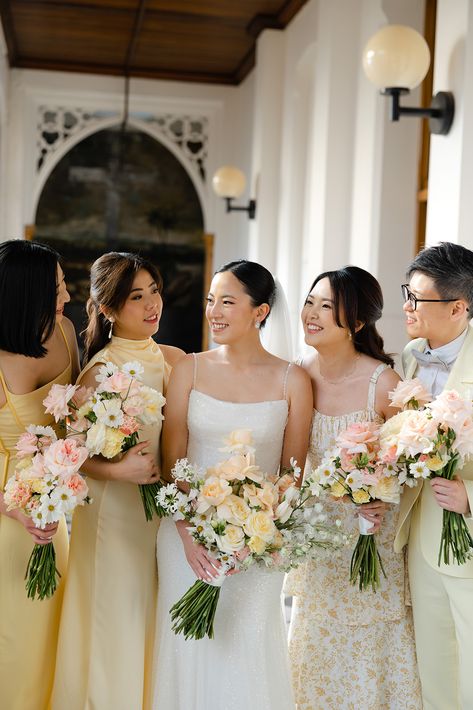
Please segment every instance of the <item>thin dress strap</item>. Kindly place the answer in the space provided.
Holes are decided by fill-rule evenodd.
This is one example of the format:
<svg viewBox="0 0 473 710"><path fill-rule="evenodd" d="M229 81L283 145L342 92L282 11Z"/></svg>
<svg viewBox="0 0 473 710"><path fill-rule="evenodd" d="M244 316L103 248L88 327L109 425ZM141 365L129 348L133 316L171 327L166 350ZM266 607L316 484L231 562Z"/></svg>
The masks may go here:
<svg viewBox="0 0 473 710"><path fill-rule="evenodd" d="M389 367L389 365L385 363L381 363L374 371L371 376L369 383L367 408L374 411L375 407L376 385L380 375L383 371Z"/></svg>
<svg viewBox="0 0 473 710"><path fill-rule="evenodd" d="M193 389L197 388L196 387L197 371L197 357L196 353L192 353L194 362L193 375Z"/></svg>
<svg viewBox="0 0 473 710"><path fill-rule="evenodd" d="M71 365L72 361L72 357L69 343L62 326L61 323L58 323L61 333L65 342L69 357L69 362Z"/></svg>
<svg viewBox="0 0 473 710"><path fill-rule="evenodd" d="M286 399L287 389L287 383L289 371L292 365L292 363L288 363L288 365L286 369L283 384L283 399Z"/></svg>

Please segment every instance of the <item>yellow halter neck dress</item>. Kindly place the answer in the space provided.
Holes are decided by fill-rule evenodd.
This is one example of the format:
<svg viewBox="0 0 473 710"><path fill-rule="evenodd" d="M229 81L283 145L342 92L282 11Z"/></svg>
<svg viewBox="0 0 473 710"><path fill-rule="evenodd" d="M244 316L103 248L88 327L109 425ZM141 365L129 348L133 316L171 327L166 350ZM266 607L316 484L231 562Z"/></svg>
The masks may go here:
<svg viewBox="0 0 473 710"><path fill-rule="evenodd" d="M146 521L138 485L126 482L98 480L89 477L87 482L94 504L77 509L73 518L68 573L59 638L57 667L52 700L52 710L139 710L150 707L152 678L155 616L157 599L156 541L158 520ZM109 345L93 357L79 377L95 365L111 361L119 367L129 361L139 361L144 368L143 383L161 392L167 383L170 370L158 345L151 339L139 341L113 337ZM146 427L140 434L140 441L149 440L149 450L159 461L160 424Z"/></svg>
<svg viewBox="0 0 473 710"><path fill-rule="evenodd" d="M28 560L34 545L32 537L19 522L0 514L0 707L10 710L43 710L47 708L53 680L58 632L67 559L68 541L66 524L63 518L53 539L56 555L57 566L62 576L53 598L41 601L27 598L24 578ZM24 394L14 394L9 391L1 370L0 381L6 397L6 402L0 411L0 482L2 491L7 480L13 473L17 462L15 443L29 424L46 426L54 423L51 415L45 414L42 402L53 384L68 384L71 379L71 357L67 340L60 326L69 354L69 363L65 370L53 380L32 392Z"/></svg>

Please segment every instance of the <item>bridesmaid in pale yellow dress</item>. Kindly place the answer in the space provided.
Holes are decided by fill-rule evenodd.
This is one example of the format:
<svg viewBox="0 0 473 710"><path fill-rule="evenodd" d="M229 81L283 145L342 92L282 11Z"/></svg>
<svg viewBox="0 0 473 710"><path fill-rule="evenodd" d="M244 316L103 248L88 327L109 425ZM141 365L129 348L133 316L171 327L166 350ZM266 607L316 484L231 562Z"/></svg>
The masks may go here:
<svg viewBox="0 0 473 710"><path fill-rule="evenodd" d="M161 424L146 427L140 434L140 443L131 449L118 461L109 461L96 455L84 465L93 504L75 512L73 520L67 582L65 591L52 704L53 710L137 710L150 708L151 697L155 616L157 598L156 545L158 520L146 521L138 485L155 482L159 474L159 449ZM143 383L161 392L165 391L171 367L185 353L177 348L156 344L152 337L158 330L162 307L160 275L156 268L139 256L112 252L102 256L92 265L90 297L87 306L89 321L85 337L85 366L79 377L80 384L95 387L99 367L109 361L119 366L131 361L139 361L144 368Z"/></svg>
<svg viewBox="0 0 473 710"><path fill-rule="evenodd" d="M53 383L66 384L75 380L78 372L78 357L76 337L71 322L63 316L64 304L70 300L56 252L42 245L21 240L11 240L0 245L0 706L6 710L43 710L47 708L53 679L59 621L67 559L67 530L64 520L39 531L20 510L7 512L2 493L7 479L12 475L17 462L15 442L29 424L46 426L53 423L52 416L45 414L42 402ZM58 568L62 576L53 598L41 601L28 599L25 588L25 573L28 560L35 543L44 545L52 539L54 543Z"/></svg>

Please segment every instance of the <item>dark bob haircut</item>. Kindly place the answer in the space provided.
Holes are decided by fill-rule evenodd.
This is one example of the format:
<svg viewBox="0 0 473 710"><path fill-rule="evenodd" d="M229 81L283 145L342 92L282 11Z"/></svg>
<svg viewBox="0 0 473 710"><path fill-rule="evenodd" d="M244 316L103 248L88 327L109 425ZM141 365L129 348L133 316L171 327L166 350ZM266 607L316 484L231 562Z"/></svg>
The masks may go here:
<svg viewBox="0 0 473 710"><path fill-rule="evenodd" d="M57 266L59 262L59 254L49 247L35 242L18 239L0 243L0 349L11 353L38 358L45 356L47 351L44 345L54 331L56 320L57 296Z"/></svg>
<svg viewBox="0 0 473 710"><path fill-rule="evenodd" d="M276 289L275 281L270 271L258 263L246 260L236 260L228 263L219 268L215 273L231 272L240 282L249 296L254 308L266 302L271 308L274 302ZM260 324L260 327L264 327L269 314Z"/></svg>
<svg viewBox="0 0 473 710"><path fill-rule="evenodd" d="M348 328L356 350L394 367L394 362L391 356L384 351L384 343L375 325L382 315L383 303L383 297L380 285L374 276L365 270L355 266L347 266L338 270L324 272L317 277L310 288L309 294L318 282L325 278L329 280L333 296L335 321L338 326ZM359 323L363 323L362 327L357 330Z"/></svg>

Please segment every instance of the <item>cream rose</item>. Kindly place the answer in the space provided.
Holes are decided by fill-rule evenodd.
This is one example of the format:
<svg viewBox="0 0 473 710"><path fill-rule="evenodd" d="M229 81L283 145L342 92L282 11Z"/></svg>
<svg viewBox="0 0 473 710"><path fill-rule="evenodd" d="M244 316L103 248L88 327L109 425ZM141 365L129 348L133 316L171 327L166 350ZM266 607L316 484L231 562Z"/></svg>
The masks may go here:
<svg viewBox="0 0 473 710"><path fill-rule="evenodd" d="M369 491L372 498L378 499L387 503L398 504L400 501L400 488L397 476L382 477L375 485L370 487Z"/></svg>
<svg viewBox="0 0 473 710"><path fill-rule="evenodd" d="M217 506L217 515L220 519L225 520L233 525L242 525L247 519L250 514L250 509L245 500L233 494L226 497L222 504Z"/></svg>
<svg viewBox="0 0 473 710"><path fill-rule="evenodd" d="M366 491L362 489L359 489L352 492L351 496L353 500L356 504L363 504L369 502L371 498L370 499L370 494Z"/></svg>
<svg viewBox="0 0 473 710"><path fill-rule="evenodd" d="M124 436L122 432L118 429L111 428L107 428L105 437L105 441L101 452L104 457L110 459L114 457L120 453L123 444Z"/></svg>
<svg viewBox="0 0 473 710"><path fill-rule="evenodd" d="M105 443L106 435L106 426L98 422L94 423L87 432L86 442L86 446L89 451L89 455L95 455L100 454Z"/></svg>
<svg viewBox="0 0 473 710"><path fill-rule="evenodd" d="M218 506L222 504L225 499L232 494L232 488L226 480L218 477L209 477L204 484L200 492L198 499L197 513L201 514L213 506Z"/></svg>
<svg viewBox="0 0 473 710"><path fill-rule="evenodd" d="M261 538L267 542L270 542L273 538L276 531L276 527L273 521L269 515L263 511L253 511L248 517L244 526L245 533L251 537L256 536Z"/></svg>
<svg viewBox="0 0 473 710"><path fill-rule="evenodd" d="M224 534L220 536L219 540L221 549L226 552L233 553L242 549L245 545L245 535L243 530L241 527L233 525L228 525Z"/></svg>
<svg viewBox="0 0 473 710"><path fill-rule="evenodd" d="M250 548L251 552L255 554L260 555L264 553L267 547L267 542L262 538L256 535L254 535L249 539L248 544L249 549Z"/></svg>

